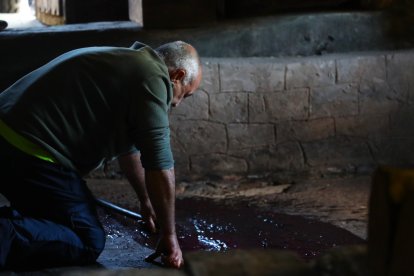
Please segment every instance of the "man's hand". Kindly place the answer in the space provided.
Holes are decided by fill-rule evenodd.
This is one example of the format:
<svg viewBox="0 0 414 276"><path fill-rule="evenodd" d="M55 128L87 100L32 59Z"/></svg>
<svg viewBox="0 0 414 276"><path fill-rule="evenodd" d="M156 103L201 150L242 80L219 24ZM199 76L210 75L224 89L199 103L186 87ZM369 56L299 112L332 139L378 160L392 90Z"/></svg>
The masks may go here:
<svg viewBox="0 0 414 276"><path fill-rule="evenodd" d="M155 253L152 254L146 258L146 261L153 262L156 258L161 257L161 261L165 266L173 268L180 268L185 264L183 259L181 250L179 246L176 234L170 235L164 235L160 237Z"/></svg>
<svg viewBox="0 0 414 276"><path fill-rule="evenodd" d="M144 227L151 233L156 233L157 229L156 216L152 205L148 195L145 183L145 171L141 163L140 159L140 155L138 152L134 152L119 157L118 159L120 167L125 174L129 182L137 194L140 202L141 209L140 211L143 217Z"/></svg>
<svg viewBox="0 0 414 276"><path fill-rule="evenodd" d="M156 216L152 206L149 200L148 201L143 203L141 201L141 216L142 214L144 226L147 231L153 234L157 233L158 231Z"/></svg>

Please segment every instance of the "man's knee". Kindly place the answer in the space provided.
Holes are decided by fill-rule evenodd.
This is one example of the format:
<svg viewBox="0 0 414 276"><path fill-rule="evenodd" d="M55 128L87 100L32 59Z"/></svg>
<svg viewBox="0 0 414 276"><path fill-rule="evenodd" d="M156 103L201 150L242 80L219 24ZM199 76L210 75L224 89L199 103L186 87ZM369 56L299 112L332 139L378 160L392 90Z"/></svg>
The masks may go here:
<svg viewBox="0 0 414 276"><path fill-rule="evenodd" d="M101 226L90 229L89 240L85 241L84 240L85 246L87 248L86 253L87 262L92 262L96 261L96 260L102 252L105 246L106 236L104 231L102 227Z"/></svg>
<svg viewBox="0 0 414 276"><path fill-rule="evenodd" d="M88 260L96 259L103 250L104 249L106 236L104 230L100 221L93 207L89 204L79 205L79 211L71 214L71 228L82 241L83 245L86 249L88 255Z"/></svg>
<svg viewBox="0 0 414 276"><path fill-rule="evenodd" d="M96 239L94 245L94 247L96 251L99 255L103 250L105 245L106 237L104 229L101 227L100 227L96 229Z"/></svg>
<svg viewBox="0 0 414 276"><path fill-rule="evenodd" d="M11 246L15 236L15 232L13 227L9 220L4 218L0 218L0 270L3 269L6 263L7 258L11 248Z"/></svg>

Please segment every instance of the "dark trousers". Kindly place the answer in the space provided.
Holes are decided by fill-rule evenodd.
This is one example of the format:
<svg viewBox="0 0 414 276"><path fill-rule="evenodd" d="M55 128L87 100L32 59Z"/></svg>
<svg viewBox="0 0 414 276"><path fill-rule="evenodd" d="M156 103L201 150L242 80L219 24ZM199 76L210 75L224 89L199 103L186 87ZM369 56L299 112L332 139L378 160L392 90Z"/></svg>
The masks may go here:
<svg viewBox="0 0 414 276"><path fill-rule="evenodd" d="M74 172L56 164L41 160L21 152L0 138L0 193L7 197L11 203L11 207L0 208L0 269L25 269L64 265L77 265L90 263L95 261L104 248L105 236L102 226L98 219L92 195L86 185L85 181Z"/></svg>

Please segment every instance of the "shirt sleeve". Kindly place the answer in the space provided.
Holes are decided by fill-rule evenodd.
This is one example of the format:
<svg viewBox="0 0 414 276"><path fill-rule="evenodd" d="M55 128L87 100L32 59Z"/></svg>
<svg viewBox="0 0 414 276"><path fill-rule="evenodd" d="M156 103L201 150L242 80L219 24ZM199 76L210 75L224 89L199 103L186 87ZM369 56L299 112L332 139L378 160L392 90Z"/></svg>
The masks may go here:
<svg viewBox="0 0 414 276"><path fill-rule="evenodd" d="M170 88L169 79L161 76L155 76L140 83L140 88L132 92L132 100L128 118L128 124L130 128L130 132L136 147L141 153L141 160L144 168L150 170L169 169L174 166L170 143L170 133L168 116Z"/></svg>

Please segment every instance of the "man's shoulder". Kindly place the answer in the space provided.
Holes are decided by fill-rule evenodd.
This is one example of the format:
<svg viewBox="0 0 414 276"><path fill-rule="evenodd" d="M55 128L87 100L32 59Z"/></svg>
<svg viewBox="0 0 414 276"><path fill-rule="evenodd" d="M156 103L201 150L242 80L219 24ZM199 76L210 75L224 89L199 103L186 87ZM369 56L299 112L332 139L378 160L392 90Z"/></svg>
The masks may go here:
<svg viewBox="0 0 414 276"><path fill-rule="evenodd" d="M156 77L168 77L168 69L164 62L154 49L147 45L137 42L129 48L134 51L134 55L137 59L137 62L141 65L143 70L140 70L140 72L147 76Z"/></svg>

